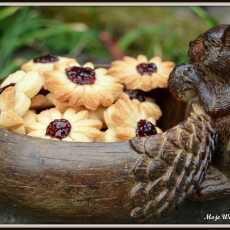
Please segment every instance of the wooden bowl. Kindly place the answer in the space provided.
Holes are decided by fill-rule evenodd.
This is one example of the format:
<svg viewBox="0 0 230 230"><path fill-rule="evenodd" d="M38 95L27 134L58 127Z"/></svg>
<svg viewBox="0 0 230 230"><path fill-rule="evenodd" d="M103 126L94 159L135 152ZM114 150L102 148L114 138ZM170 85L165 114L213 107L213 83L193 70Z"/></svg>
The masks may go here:
<svg viewBox="0 0 230 230"><path fill-rule="evenodd" d="M39 215L48 215L63 218L73 218L76 222L83 223L123 223L131 221L130 216L130 203L129 194L134 182L132 174L132 168L139 156L131 147L129 142L109 143L73 143L47 140L13 133L4 129L0 129L0 196L2 201L8 200L22 207L29 209ZM160 127L164 130L169 128L176 124L183 119L185 106L177 102L169 93L167 89L159 89L151 93L163 110L163 116L159 123Z"/></svg>

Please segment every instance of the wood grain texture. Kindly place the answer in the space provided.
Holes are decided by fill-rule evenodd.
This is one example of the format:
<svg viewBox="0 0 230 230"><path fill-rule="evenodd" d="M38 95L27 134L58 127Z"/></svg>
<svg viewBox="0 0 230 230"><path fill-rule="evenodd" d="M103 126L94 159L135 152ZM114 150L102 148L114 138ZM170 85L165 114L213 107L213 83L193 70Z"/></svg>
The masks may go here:
<svg viewBox="0 0 230 230"><path fill-rule="evenodd" d="M76 223L122 223L133 222L130 218L131 205L130 193L135 183L133 172L136 162L142 157L130 147L129 142L111 143L76 143L53 141L16 134L0 128L0 199L10 201L29 210L37 215L54 217L71 218ZM169 93L167 89L159 89L148 95L154 97L162 109L163 115L158 124L164 130L169 128L176 124L183 119L185 106L174 99Z"/></svg>
<svg viewBox="0 0 230 230"><path fill-rule="evenodd" d="M200 189L191 195L190 199L193 200L202 202L206 201L207 203L208 201L223 198L229 197L230 195L230 181L228 177L222 172L217 169L217 168L210 166L207 171L207 173L205 177L205 179L199 188Z"/></svg>
<svg viewBox="0 0 230 230"><path fill-rule="evenodd" d="M205 174L209 165L216 146L216 131L213 127L212 120L197 104L189 117L179 124L163 133L147 137L140 138L136 138L131 141L133 147L144 156L137 163L134 172L136 184L132 190L133 209L131 213L132 217L141 222L145 223L157 218L167 215L180 206L182 202L199 188L204 179Z"/></svg>
<svg viewBox="0 0 230 230"><path fill-rule="evenodd" d="M49 215L60 216L73 217L82 221L88 219L92 222L98 223L115 222L129 217L129 192L134 183L130 170L139 156L135 151L131 149L128 142L116 143L71 143L54 141L15 134L1 128L0 133L0 197L4 197L40 213Z"/></svg>

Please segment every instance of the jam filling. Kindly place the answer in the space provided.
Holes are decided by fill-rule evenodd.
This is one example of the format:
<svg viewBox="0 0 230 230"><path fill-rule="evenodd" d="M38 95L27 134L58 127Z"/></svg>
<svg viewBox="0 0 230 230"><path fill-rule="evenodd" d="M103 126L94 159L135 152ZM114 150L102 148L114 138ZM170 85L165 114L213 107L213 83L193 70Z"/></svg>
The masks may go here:
<svg viewBox="0 0 230 230"><path fill-rule="evenodd" d="M56 62L60 59L56 56L51 54L45 54L47 55L40 56L33 59L34 63L41 63L43 64Z"/></svg>
<svg viewBox="0 0 230 230"><path fill-rule="evenodd" d="M39 94L40 94L44 96L48 95L50 92L47 90L43 88L39 91L38 95Z"/></svg>
<svg viewBox="0 0 230 230"><path fill-rule="evenodd" d="M136 132L136 136L139 137L149 136L157 134L156 127L149 121L147 121L143 119L141 119L137 124Z"/></svg>
<svg viewBox="0 0 230 230"><path fill-rule="evenodd" d="M71 80L73 83L83 85L90 84L94 84L96 80L96 75L95 70L89 67L83 67L73 66L66 69L66 74L69 80Z"/></svg>
<svg viewBox="0 0 230 230"><path fill-rule="evenodd" d="M140 75L144 75L146 74L150 76L154 73L157 72L157 67L155 63L141 63L137 65L136 68L138 72Z"/></svg>
<svg viewBox="0 0 230 230"><path fill-rule="evenodd" d="M55 119L49 124L46 130L46 135L51 136L49 137L60 139L60 140L68 136L71 130L71 125L69 121L65 119Z"/></svg>
<svg viewBox="0 0 230 230"><path fill-rule="evenodd" d="M12 86L15 86L15 83L11 83L1 88L0 89L0 94L3 93L4 90Z"/></svg>
<svg viewBox="0 0 230 230"><path fill-rule="evenodd" d="M125 89L125 90L124 92L128 95L131 100L134 99L136 99L140 101L140 102L144 102L146 99L142 91L138 90L131 90Z"/></svg>

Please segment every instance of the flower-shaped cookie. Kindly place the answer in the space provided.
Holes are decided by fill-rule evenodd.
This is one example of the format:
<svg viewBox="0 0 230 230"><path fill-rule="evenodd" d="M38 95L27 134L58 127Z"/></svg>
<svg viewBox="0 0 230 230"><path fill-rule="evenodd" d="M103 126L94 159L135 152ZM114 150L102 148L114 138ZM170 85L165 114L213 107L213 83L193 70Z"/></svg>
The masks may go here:
<svg viewBox="0 0 230 230"><path fill-rule="evenodd" d="M68 109L63 113L59 112L56 108L50 108L52 109L45 110L38 114L33 111L28 111L24 118L24 124L28 135L38 137L57 140L71 141L82 142L90 142L95 141L101 138L102 133L100 130L102 126L101 120L93 119L89 119L88 111L84 110L76 112L72 109Z"/></svg>
<svg viewBox="0 0 230 230"><path fill-rule="evenodd" d="M70 105L69 107L68 103L58 101L54 96L54 95L50 93L46 96L46 100L53 104L60 112L64 112L66 109L70 108ZM100 106L95 110L89 110L89 118L94 119L98 119L102 121L103 122L103 126L105 125L104 120L104 112L106 108L101 106ZM77 112L85 109L81 106L79 107L71 107L73 109Z"/></svg>
<svg viewBox="0 0 230 230"><path fill-rule="evenodd" d="M33 110L39 111L53 107L53 103L48 99L46 95L40 94L39 94L35 96L31 99L31 104L30 109Z"/></svg>
<svg viewBox="0 0 230 230"><path fill-rule="evenodd" d="M8 129L14 128L23 124L23 120L18 113L19 113L20 106L24 106L25 103L28 103L27 98L23 97L24 95L18 98L16 102L16 93L15 86L14 84L10 84L0 89L0 127L10 128ZM26 105L26 106L28 110L28 105ZM21 109L20 112L21 114Z"/></svg>
<svg viewBox="0 0 230 230"><path fill-rule="evenodd" d="M23 64L21 67L22 70L26 72L31 71L36 71L40 73L44 73L45 72L54 70L56 68L62 68L69 65L74 64L78 63L77 62L75 59L71 58L57 56L50 54L45 54L47 55L40 56L33 59L28 62Z"/></svg>
<svg viewBox="0 0 230 230"><path fill-rule="evenodd" d="M63 112L67 109L71 107L67 104L69 103L63 102L62 102L56 99L53 94L50 93L46 95L46 99L52 103L55 107L57 109L61 112ZM76 112L82 110L82 107L79 107L74 109Z"/></svg>
<svg viewBox="0 0 230 230"><path fill-rule="evenodd" d="M139 90L125 90L124 92L128 95L131 100L136 100L140 102L141 111L142 109L146 114L149 117L154 117L155 120L157 120L162 116L162 112L159 106L155 103L154 99L153 99L149 97L145 96L144 92ZM123 97L123 94L122 95Z"/></svg>
<svg viewBox="0 0 230 230"><path fill-rule="evenodd" d="M130 57L124 57L123 60L118 60L113 62L110 69L108 70L108 74L112 76L117 79L127 87L127 89L140 89L144 91L149 91L156 88L166 88L168 84L168 77L174 66L174 63L169 61L164 61L159 57L154 57L149 60L143 55L138 55L137 59Z"/></svg>
<svg viewBox="0 0 230 230"><path fill-rule="evenodd" d="M110 128L107 129L107 130L103 132L103 134L101 138L101 142L115 142L124 141L129 139L129 137L125 136L127 137L123 137L123 139L119 136L119 132L118 134L114 129Z"/></svg>
<svg viewBox="0 0 230 230"><path fill-rule="evenodd" d="M103 135L102 140L107 142L116 141L121 141L128 140L136 136L153 135L162 131L154 125L156 125L156 121L154 117L149 117L147 113L142 109L141 104L138 100L131 100L128 96L124 94L116 103L111 106L104 112L104 116L106 124L107 124L108 130L104 132L104 137Z"/></svg>
<svg viewBox="0 0 230 230"><path fill-rule="evenodd" d="M154 135L162 132L161 129L160 129L153 124L153 120L149 118L150 119L142 119L137 122L135 126L129 127L124 126L124 127L109 128L104 132L103 133L102 137L100 140L103 142L113 142L124 141L129 140L136 136L141 136L139 137Z"/></svg>
<svg viewBox="0 0 230 230"><path fill-rule="evenodd" d="M16 133L22 134L26 134L26 130L25 129L24 124L21 125L14 128L8 130L15 132Z"/></svg>
<svg viewBox="0 0 230 230"><path fill-rule="evenodd" d="M100 106L108 107L120 96L122 92L123 86L119 83L112 77L107 74L107 70L102 68L95 69L92 63L88 63L83 66L75 65L71 65L67 68L63 68L45 73L45 88L51 92L58 101L65 102L71 107L78 107L83 106L90 110L96 110Z"/></svg>
<svg viewBox="0 0 230 230"><path fill-rule="evenodd" d="M31 104L31 98L35 96L41 89L44 83L43 77L40 74L36 72L31 71L27 73L23 71L17 71L6 78L1 85L0 94L0 107L1 111L3 111L7 112L12 111L16 114L21 117L28 111Z"/></svg>
<svg viewBox="0 0 230 230"><path fill-rule="evenodd" d="M89 117L93 119L98 119L103 123L103 127L101 128L105 128L106 126L104 118L104 113L107 108L103 107L104 106L100 106L96 109L98 110L90 111L89 109Z"/></svg>

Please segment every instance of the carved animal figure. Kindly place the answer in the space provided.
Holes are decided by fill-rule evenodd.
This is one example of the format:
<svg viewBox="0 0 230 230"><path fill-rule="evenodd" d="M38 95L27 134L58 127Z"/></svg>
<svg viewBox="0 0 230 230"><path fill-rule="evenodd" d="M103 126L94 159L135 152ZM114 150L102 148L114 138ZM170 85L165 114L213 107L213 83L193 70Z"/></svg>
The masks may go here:
<svg viewBox="0 0 230 230"><path fill-rule="evenodd" d="M136 185L131 193L133 204L132 216L142 221L148 219L167 213L179 205L184 199L189 198L200 200L205 200L219 198L230 194L230 181L227 175L229 171L230 125L230 25L221 25L209 30L190 43L189 52L190 64L176 66L170 75L169 82L169 91L178 99L188 103L187 115L184 121L163 133L148 137L136 138L130 142L135 150L139 152L141 156L134 169L134 173L136 181Z"/></svg>

